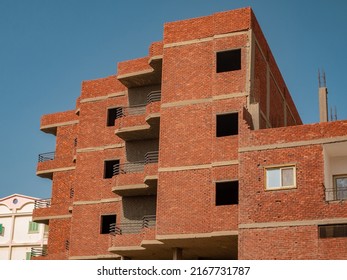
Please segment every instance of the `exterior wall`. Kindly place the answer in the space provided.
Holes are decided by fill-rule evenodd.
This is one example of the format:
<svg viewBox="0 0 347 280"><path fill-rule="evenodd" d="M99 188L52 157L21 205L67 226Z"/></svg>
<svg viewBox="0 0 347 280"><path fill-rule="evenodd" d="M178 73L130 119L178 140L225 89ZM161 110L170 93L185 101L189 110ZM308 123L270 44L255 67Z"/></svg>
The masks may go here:
<svg viewBox="0 0 347 280"><path fill-rule="evenodd" d="M45 226L40 224L37 232L29 232L29 224L32 220L32 214L36 198L15 194L1 199L0 200L0 223L3 227L3 233L0 237L0 259L25 260L27 256L27 253L31 253L31 248L41 248L48 243L45 234Z"/></svg>
<svg viewBox="0 0 347 280"><path fill-rule="evenodd" d="M251 103L259 103L260 113L260 128L289 126L302 124L301 119L287 87L262 31L253 12L252 13L252 64L253 64L251 76L252 76L250 98Z"/></svg>
<svg viewBox="0 0 347 280"><path fill-rule="evenodd" d="M70 249L69 254L70 258L96 258L101 255L109 255L109 258L116 258L117 256L113 256L107 251L110 246L110 238L109 234L100 234L100 227L101 215L108 214L116 214L121 213L120 207L120 203L116 202L94 203L90 202L89 204L79 204L74 206L73 214L73 218L71 226L70 244Z"/></svg>
<svg viewBox="0 0 347 280"><path fill-rule="evenodd" d="M322 239L318 238L318 225L346 223L346 201L327 201L325 191L325 177L330 175L326 173L323 144L318 141L333 142L346 135L345 121L326 124L321 124L298 126L289 128L271 129L256 131L251 131L248 137L244 136L243 140L250 139L248 147L241 148L240 159L240 180L239 229L239 258L244 259L327 259L332 258L343 259L347 257L345 250L335 247L347 244L345 238L330 238ZM296 168L296 189L271 190L265 190L265 167L285 164L294 164ZM338 167L340 171L347 172L345 165L339 163Z"/></svg>

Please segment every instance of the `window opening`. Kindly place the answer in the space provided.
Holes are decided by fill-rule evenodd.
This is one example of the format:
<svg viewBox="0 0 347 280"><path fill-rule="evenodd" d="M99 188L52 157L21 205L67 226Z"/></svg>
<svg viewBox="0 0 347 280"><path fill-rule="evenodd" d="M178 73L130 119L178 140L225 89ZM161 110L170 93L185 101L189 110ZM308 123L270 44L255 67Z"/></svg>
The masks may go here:
<svg viewBox="0 0 347 280"><path fill-rule="evenodd" d="M113 175L115 175L119 174L119 167L117 172L117 169L115 173L114 172L114 167L117 163L119 166L119 160L108 160L104 162L104 179L108 179L113 177Z"/></svg>
<svg viewBox="0 0 347 280"><path fill-rule="evenodd" d="M227 205L231 205L238 204L238 200L239 186L238 181L230 181L226 182L217 182L216 185L216 199L215 204L216 206Z"/></svg>
<svg viewBox="0 0 347 280"><path fill-rule="evenodd" d="M319 238L332 238L343 237L347 237L347 224L333 224L331 225L320 225L318 229L319 229Z"/></svg>
<svg viewBox="0 0 347 280"><path fill-rule="evenodd" d="M102 215L101 218L101 226L100 233L103 234L109 234L110 232L110 225L116 223L116 216L115 214L112 214L108 215Z"/></svg>
<svg viewBox="0 0 347 280"><path fill-rule="evenodd" d="M115 124L115 120L121 117L122 115L122 109L121 107L117 107L115 108L109 108L107 111L107 126L114 126Z"/></svg>
<svg viewBox="0 0 347 280"><path fill-rule="evenodd" d="M241 49L235 49L237 50L233 50L217 52L216 57L217 63L216 72L219 73L233 71L242 69L241 68Z"/></svg>
<svg viewBox="0 0 347 280"><path fill-rule="evenodd" d="M216 137L221 137L233 135L238 135L238 114L237 112L235 113L223 114L217 115L216 122Z"/></svg>

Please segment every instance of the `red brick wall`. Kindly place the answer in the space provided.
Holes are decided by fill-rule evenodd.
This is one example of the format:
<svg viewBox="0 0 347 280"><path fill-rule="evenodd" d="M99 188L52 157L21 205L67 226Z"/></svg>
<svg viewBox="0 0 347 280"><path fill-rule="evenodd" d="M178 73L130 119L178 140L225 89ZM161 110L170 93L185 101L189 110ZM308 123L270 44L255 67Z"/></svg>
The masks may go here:
<svg viewBox="0 0 347 280"><path fill-rule="evenodd" d="M70 111L55 113L43 115L41 119L41 123L40 125L41 127L54 124L68 122L73 121L78 119L78 117L76 115L74 110L70 110Z"/></svg>
<svg viewBox="0 0 347 280"><path fill-rule="evenodd" d="M150 70L154 70L148 65L149 57L144 57L140 58L126 61L119 62L118 65L118 69L117 73L119 76L136 72Z"/></svg>
<svg viewBox="0 0 347 280"><path fill-rule="evenodd" d="M250 28L251 14L250 8L244 8L216 14L209 16L167 23L164 26L164 44L205 38L210 37L217 34L223 34L242 30L246 30Z"/></svg>
<svg viewBox="0 0 347 280"><path fill-rule="evenodd" d="M104 160L120 159L124 163L124 149L108 149L108 150L93 152L79 153L77 159L76 174L75 201L90 201L99 200L105 198L114 198L115 194L111 192L113 185L114 181L112 178L108 179L104 179Z"/></svg>
<svg viewBox="0 0 347 280"><path fill-rule="evenodd" d="M118 144L124 142L114 135L116 128L115 126L107 126L107 109L109 108L127 106L127 100L126 96L119 96L121 97L110 98L102 101L96 102L89 102L81 104L80 109L80 120L79 124L78 145L78 149L111 145ZM120 121L118 118L115 122L116 126Z"/></svg>
<svg viewBox="0 0 347 280"><path fill-rule="evenodd" d="M277 82L279 88L282 92L289 107L292 112L297 124L302 124L302 121L287 87L273 55L269 47L265 37L252 10L251 13L251 25L257 41L258 42L268 64L275 81ZM261 81L261 78L258 80L256 79L255 90L256 96L258 92L262 92L265 90L262 86L264 81ZM258 48L256 48L256 56L255 67L257 67L257 64L264 59L259 52ZM255 77L263 77L264 73L264 66L258 66L261 68L259 73L256 69ZM292 119L286 125L293 125L294 123ZM262 100L261 104L261 108L265 107ZM262 125L261 128L265 128Z"/></svg>
<svg viewBox="0 0 347 280"><path fill-rule="evenodd" d="M107 249L111 246L111 238L109 234L100 234L101 215L106 214L119 214L121 205L119 202L113 202L111 203L104 203L84 205L75 205L73 211L73 215L71 231L71 236L70 257L104 255L110 254Z"/></svg>
<svg viewBox="0 0 347 280"><path fill-rule="evenodd" d="M81 97L82 99L96 97L105 96L109 94L114 93L125 91L127 89L116 79L118 78L114 75L111 76L94 80L84 81L82 82Z"/></svg>
<svg viewBox="0 0 347 280"><path fill-rule="evenodd" d="M324 177L324 167L323 148L321 143L290 148L269 148L265 150L243 152L239 154L240 166L240 183L239 224L269 223L306 221L307 222L328 219L344 218L347 210L347 203L326 202L325 198ZM318 239L317 225L311 226L278 227L274 223L273 228L241 229L239 235L239 259L320 259L343 258L347 255L343 247L338 250L338 245L346 245L342 238ZM328 124L305 125L285 128L267 129L251 132L248 137L243 136L239 146L246 144L253 146L287 142L325 138L346 134L345 127L345 122L336 122ZM296 164L296 189L265 191L265 173L264 168L269 165ZM266 252L265 248L269 248Z"/></svg>
<svg viewBox="0 0 347 280"><path fill-rule="evenodd" d="M163 42L161 41L159 42L154 42L150 45L149 52L149 56L151 57L161 55L163 54Z"/></svg>
<svg viewBox="0 0 347 280"><path fill-rule="evenodd" d="M268 260L277 259L317 259L317 228L314 226L304 226L300 227L288 227L259 229L245 229L239 230L239 259L250 259L263 260L270 259Z"/></svg>
<svg viewBox="0 0 347 280"><path fill-rule="evenodd" d="M69 251L65 249L67 248L65 247L66 243L66 240L70 240L70 219L51 219L49 223L49 228L48 251L48 258L54 260L68 259L69 255Z"/></svg>
<svg viewBox="0 0 347 280"><path fill-rule="evenodd" d="M214 55L211 42L196 44L172 48L168 48L164 49L163 69L162 88L162 103L172 102L195 99L207 98L211 96L213 67Z"/></svg>

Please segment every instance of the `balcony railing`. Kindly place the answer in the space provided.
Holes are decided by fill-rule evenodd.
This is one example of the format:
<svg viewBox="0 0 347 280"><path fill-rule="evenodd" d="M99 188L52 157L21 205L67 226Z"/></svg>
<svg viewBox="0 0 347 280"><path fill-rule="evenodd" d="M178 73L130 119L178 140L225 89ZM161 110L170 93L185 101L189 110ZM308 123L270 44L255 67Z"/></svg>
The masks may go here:
<svg viewBox="0 0 347 280"><path fill-rule="evenodd" d="M156 163L158 162L159 151L150 151L145 154L145 164Z"/></svg>
<svg viewBox="0 0 347 280"><path fill-rule="evenodd" d="M46 208L50 207L51 205L51 199L42 199L38 200L35 200L34 207L35 209Z"/></svg>
<svg viewBox="0 0 347 280"><path fill-rule="evenodd" d="M160 101L161 99L161 91L151 91L147 96L147 103L145 104L131 105L133 106L119 108L116 113L116 119L126 116L137 115L141 115L145 113L146 111L146 105L151 104L149 103Z"/></svg>
<svg viewBox="0 0 347 280"><path fill-rule="evenodd" d="M347 200L347 187L340 187L338 188L334 187L332 188L325 188L326 197L328 201L343 200Z"/></svg>
<svg viewBox="0 0 347 280"><path fill-rule="evenodd" d="M49 153L45 153L39 154L38 158L38 162L42 162L54 160L55 158L55 152L47 152Z"/></svg>
<svg viewBox="0 0 347 280"><path fill-rule="evenodd" d="M154 91L150 92L147 96L147 104L149 104L153 102L156 102L161 100L161 92L160 90L158 91Z"/></svg>
<svg viewBox="0 0 347 280"><path fill-rule="evenodd" d="M149 228L155 226L156 222L156 215L146 215L139 221L122 223L116 224L117 223L110 224L110 234L113 235L120 235L130 233L139 233L145 228Z"/></svg>
<svg viewBox="0 0 347 280"><path fill-rule="evenodd" d="M129 162L121 164L115 164L113 167L113 176L120 174L134 173L137 172L143 172L146 164L156 163L158 162L158 158L159 152L157 151L152 151L146 153L143 161L131 162Z"/></svg>
<svg viewBox="0 0 347 280"><path fill-rule="evenodd" d="M36 248L31 248L31 257L36 257L47 256L48 252L47 253L47 248L45 245L44 247Z"/></svg>

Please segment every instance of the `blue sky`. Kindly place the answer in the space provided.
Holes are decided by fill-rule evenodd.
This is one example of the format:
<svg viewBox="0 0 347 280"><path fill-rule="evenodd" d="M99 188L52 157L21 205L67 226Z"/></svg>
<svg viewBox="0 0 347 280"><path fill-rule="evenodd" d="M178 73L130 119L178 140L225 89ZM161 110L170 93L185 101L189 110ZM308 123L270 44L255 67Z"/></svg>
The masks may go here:
<svg viewBox="0 0 347 280"><path fill-rule="evenodd" d="M337 107L338 119L347 119L347 109L345 104L346 86L343 82L346 78L347 56L346 51L347 1L341 0L257 0L253 1L219 0L177 0L173 1L147 0L130 0L126 1L110 0L29 0L0 0L0 148L0 198L15 193L45 198L51 196L51 180L35 177L38 153L55 151L55 137L39 131L40 115L74 109L76 98L80 95L81 81L99 78L115 74L117 62L130 59L146 56L151 42L162 40L163 24L167 22L207 15L217 12L248 6L253 8L304 122L313 123L318 121L317 72L320 67L325 69L329 94L329 104Z"/></svg>

